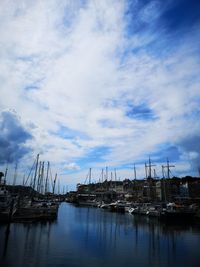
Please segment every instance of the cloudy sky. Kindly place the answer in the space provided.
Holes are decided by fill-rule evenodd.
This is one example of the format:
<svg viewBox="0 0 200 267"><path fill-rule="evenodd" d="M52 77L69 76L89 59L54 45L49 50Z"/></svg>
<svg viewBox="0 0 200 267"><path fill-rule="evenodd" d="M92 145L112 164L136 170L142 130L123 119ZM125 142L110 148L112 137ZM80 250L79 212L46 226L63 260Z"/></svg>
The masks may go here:
<svg viewBox="0 0 200 267"><path fill-rule="evenodd" d="M149 155L155 164L157 175L161 175L161 165L165 163L167 157L176 166L172 171L174 175L197 175L197 168L200 164L200 2L196 0L87 0L1 0L0 18L0 162L2 171L9 162L10 180L15 163L19 164L19 182L22 178L23 172L29 170L38 152L42 160L51 162L52 172L57 172L63 186L68 184L71 189L78 182L84 182L89 168L93 168L93 180L100 178L100 169L109 166L109 172L117 169L118 178L133 177L133 162L137 166L138 178L144 177L144 162L148 160Z"/></svg>

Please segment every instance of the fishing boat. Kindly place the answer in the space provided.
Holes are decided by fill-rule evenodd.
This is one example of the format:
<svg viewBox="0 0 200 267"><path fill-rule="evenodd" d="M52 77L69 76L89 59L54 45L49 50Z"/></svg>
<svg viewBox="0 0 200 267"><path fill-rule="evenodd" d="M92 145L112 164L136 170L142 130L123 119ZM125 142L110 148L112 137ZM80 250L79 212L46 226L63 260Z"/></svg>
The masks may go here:
<svg viewBox="0 0 200 267"><path fill-rule="evenodd" d="M42 201L40 202L29 202L24 205L20 206L17 210L13 217L13 221L25 221L32 220L30 221L39 220L53 220L57 218L58 208L58 204L53 202L47 201Z"/></svg>
<svg viewBox="0 0 200 267"><path fill-rule="evenodd" d="M123 201L119 200L110 204L109 205L109 210L113 212L119 212L124 213L125 211L126 205L127 207L126 201Z"/></svg>
<svg viewBox="0 0 200 267"><path fill-rule="evenodd" d="M104 203L102 203L98 206L103 209L109 209L110 204L106 203L102 202Z"/></svg>
<svg viewBox="0 0 200 267"><path fill-rule="evenodd" d="M168 203L165 210L164 208L160 214L160 218L161 220L172 221L190 221L194 219L196 213L192 208L182 205L181 205L174 203Z"/></svg>
<svg viewBox="0 0 200 267"><path fill-rule="evenodd" d="M11 219L13 211L13 205L14 203L11 196L5 186L6 185L0 185L0 222L9 222Z"/></svg>

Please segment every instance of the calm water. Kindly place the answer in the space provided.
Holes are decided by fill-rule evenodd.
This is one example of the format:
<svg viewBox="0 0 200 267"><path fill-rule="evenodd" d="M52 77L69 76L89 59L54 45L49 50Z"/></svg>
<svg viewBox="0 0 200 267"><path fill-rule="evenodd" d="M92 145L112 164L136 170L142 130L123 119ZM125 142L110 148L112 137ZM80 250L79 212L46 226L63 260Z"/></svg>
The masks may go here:
<svg viewBox="0 0 200 267"><path fill-rule="evenodd" d="M75 267L88 266L94 267L98 266L109 267L127 266L144 267L148 266L157 267L173 266L190 267L200 266L200 231L197 227L179 226L167 226L148 219L144 217L137 217L127 214L123 214L111 213L100 209L92 208L81 208L68 204L63 203L60 207L57 222L53 223L21 224L11 224L9 232L5 225L0 225L0 266L50 266L55 267L60 266Z"/></svg>

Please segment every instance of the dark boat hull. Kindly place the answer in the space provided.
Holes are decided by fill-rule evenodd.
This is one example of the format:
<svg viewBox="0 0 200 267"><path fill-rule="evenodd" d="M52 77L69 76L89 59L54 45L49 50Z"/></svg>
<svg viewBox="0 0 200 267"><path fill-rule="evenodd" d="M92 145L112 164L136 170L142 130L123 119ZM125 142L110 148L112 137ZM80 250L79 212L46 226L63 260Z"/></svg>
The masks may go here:
<svg viewBox="0 0 200 267"><path fill-rule="evenodd" d="M183 212L185 211L180 212L176 211L178 212L165 211L160 214L160 219L166 221L172 222L177 221L183 222L188 221L193 221L194 217L195 217L195 213L193 212Z"/></svg>

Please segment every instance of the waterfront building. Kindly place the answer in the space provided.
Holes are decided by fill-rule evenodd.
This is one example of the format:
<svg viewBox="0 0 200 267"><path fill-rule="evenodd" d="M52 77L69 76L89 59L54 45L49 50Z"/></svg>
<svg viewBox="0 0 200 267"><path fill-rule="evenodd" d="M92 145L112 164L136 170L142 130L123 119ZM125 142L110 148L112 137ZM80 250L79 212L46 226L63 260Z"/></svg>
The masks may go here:
<svg viewBox="0 0 200 267"><path fill-rule="evenodd" d="M124 200L136 202L174 202L184 200L184 201L188 200L193 201L200 202L200 178L190 177L179 178L177 177L157 179L148 177L146 179L134 180L126 179L122 181L107 181L95 183L87 184L77 184L77 193L79 197L84 198L92 198L98 201L104 201L106 202L118 200Z"/></svg>

